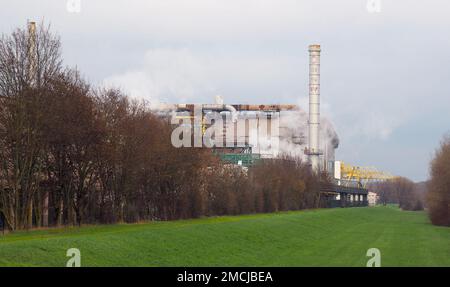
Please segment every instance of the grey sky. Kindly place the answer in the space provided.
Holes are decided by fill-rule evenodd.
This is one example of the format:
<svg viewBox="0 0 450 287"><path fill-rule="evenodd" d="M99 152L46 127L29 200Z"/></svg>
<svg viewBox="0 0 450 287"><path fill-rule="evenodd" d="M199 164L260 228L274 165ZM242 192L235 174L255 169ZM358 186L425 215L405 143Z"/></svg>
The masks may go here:
<svg viewBox="0 0 450 287"><path fill-rule="evenodd" d="M95 83L113 83L122 87L135 96L167 102L212 102L215 95L220 94L229 103L299 103L306 109L307 98L308 62L307 45L317 43L322 45L321 86L322 113L333 121L341 140L336 158L350 163L372 165L395 174L409 177L417 181L428 177L428 163L443 134L450 130L450 1L381 0L381 13L369 13L366 8L367 0L316 1L220 0L158 0L154 1L122 0L81 0L81 13L68 13L65 0L6 1L0 0L0 33L9 33L16 27L25 25L28 19L50 22L54 30L61 35L65 63L79 68L88 79Z"/></svg>

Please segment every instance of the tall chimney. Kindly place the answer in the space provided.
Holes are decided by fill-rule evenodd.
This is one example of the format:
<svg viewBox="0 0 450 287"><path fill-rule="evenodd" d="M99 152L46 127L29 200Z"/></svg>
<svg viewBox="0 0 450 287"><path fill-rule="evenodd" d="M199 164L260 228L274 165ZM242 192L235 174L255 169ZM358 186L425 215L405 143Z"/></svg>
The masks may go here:
<svg viewBox="0 0 450 287"><path fill-rule="evenodd" d="M320 45L309 45L309 54L310 58L309 67L309 132L309 147L308 152L312 168L314 172L318 172L320 168L319 165L320 161L319 160L320 153L319 148L319 140L320 118L320 51L321 53Z"/></svg>
<svg viewBox="0 0 450 287"><path fill-rule="evenodd" d="M37 79L36 70L37 70L36 39L36 23L34 22L30 22L29 20L28 25L28 76L31 84L35 86Z"/></svg>

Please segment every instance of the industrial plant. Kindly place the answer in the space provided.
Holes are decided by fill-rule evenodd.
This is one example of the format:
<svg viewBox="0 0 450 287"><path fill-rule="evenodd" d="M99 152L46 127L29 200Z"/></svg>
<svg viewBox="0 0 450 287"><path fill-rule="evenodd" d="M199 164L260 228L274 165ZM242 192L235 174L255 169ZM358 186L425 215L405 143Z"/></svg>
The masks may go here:
<svg viewBox="0 0 450 287"><path fill-rule="evenodd" d="M333 184L324 184L321 188L322 198L328 207L367 206L368 202L366 185L370 182L391 179L392 175L370 168L352 166L336 160L335 151L339 146L339 138L331 122L320 114L320 58L321 48L319 44L309 45L309 107L307 113L303 107L293 104L226 104L221 96L216 96L214 104L160 104L159 111L171 117L173 123L186 127L188 131L192 130L203 138L196 147L204 146L211 147L218 156L227 163L241 166L245 168L252 165L259 160L269 159L285 156L297 158L309 164L315 173L327 173Z"/></svg>
<svg viewBox="0 0 450 287"><path fill-rule="evenodd" d="M393 3L381 6L380 0L321 3L317 1L132 1L80 0L42 1L1 5L0 16L0 267L83 267L82 273L93 273L84 267L140 267L145 278L180 285L232 285L264 283L284 286L293 281L302 283L301 267L390 267L450 267L450 134L445 134L450 117L444 110L450 103L450 86L441 80L450 76L450 42L444 39L450 23L446 12L450 4L404 5ZM330 276L308 271L313 280L350 278L340 270ZM101 278L128 280L137 277L102 270ZM401 282L418 276L401 276Z"/></svg>

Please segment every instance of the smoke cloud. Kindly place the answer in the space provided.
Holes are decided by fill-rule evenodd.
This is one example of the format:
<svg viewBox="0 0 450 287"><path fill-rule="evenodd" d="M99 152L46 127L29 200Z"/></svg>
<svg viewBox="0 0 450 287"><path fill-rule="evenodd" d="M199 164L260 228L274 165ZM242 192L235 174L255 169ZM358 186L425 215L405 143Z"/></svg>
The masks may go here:
<svg viewBox="0 0 450 287"><path fill-rule="evenodd" d="M199 95L210 89L208 86L209 81L208 72L204 63L198 58L194 56L186 49L153 49L146 52L142 65L138 68L127 72L109 77L104 80L104 85L118 87L135 99L146 100L152 109L157 109L160 103L167 101L174 103L186 102L194 100Z"/></svg>
<svg viewBox="0 0 450 287"><path fill-rule="evenodd" d="M280 126L280 136L279 153L282 154L298 157L306 161L307 157L304 150L308 147L308 113L301 109L297 111L287 111L281 113ZM330 120L325 117L321 117L320 132L320 148L323 152L325 157L330 160L334 160L334 149L338 147L339 143L339 139L333 125Z"/></svg>

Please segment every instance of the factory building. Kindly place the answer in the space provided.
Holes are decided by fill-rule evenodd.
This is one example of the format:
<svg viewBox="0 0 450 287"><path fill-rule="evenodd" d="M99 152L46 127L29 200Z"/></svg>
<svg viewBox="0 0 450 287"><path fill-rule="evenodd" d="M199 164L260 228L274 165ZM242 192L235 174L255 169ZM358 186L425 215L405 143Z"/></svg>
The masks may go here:
<svg viewBox="0 0 450 287"><path fill-rule="evenodd" d="M320 45L309 45L309 106L307 111L301 106L290 104L255 104L251 105L226 103L222 97L216 95L215 104L161 104L159 110L171 115L171 121L181 133L187 131L188 144L193 139L193 147L209 147L226 162L242 166L250 166L259 160L288 156L298 158L309 164L315 173L326 171L334 181L321 186L321 199L327 207L367 206L367 190L361 184L361 170L335 160L335 151L339 145L339 138L330 121L320 116ZM355 174L360 175L355 181ZM180 137L176 134L175 139Z"/></svg>
<svg viewBox="0 0 450 287"><path fill-rule="evenodd" d="M228 104L220 96L216 96L215 104L187 104L161 105L160 110L171 111L176 123L188 125L192 124L200 130L203 137L211 137L206 141L202 140L203 144L210 147L224 159L236 164L251 165L256 159L273 158L281 156L293 156L311 164L314 171L325 170L334 175L335 150L339 144L339 140L331 122L320 117L320 45L310 45L309 50L310 55L309 76L309 112L307 113L304 108L297 105L287 104L280 105L276 104L258 104L254 105Z"/></svg>
<svg viewBox="0 0 450 287"><path fill-rule="evenodd" d="M305 162L309 162L310 155L308 125L308 114L297 105L271 105L263 104L255 105L225 104L218 103L214 104L179 104L172 107L176 112L172 116L176 118L176 123L198 124L198 129L202 131L202 137L212 137L208 145L225 158L236 159L236 163L252 163L245 159L274 158L286 155L302 159ZM318 133L321 140L319 146L315 151L324 151L317 155L319 169L332 172L333 164L335 160L335 150L339 144L339 139L331 123L323 118L323 127ZM200 111L198 115L194 116L196 105Z"/></svg>
<svg viewBox="0 0 450 287"><path fill-rule="evenodd" d="M368 192L368 204L369 206L373 206L377 205L377 203L379 200L379 195L378 197L377 193L373 192Z"/></svg>
<svg viewBox="0 0 450 287"><path fill-rule="evenodd" d="M287 156L294 157L308 163L314 172L327 172L331 180L321 186L321 200L325 201L325 206L331 207L368 206L368 183L384 181L395 178L388 173L380 171L373 167L359 167L335 160L335 152L339 145L339 138L331 122L320 114L320 57L321 49L320 45L310 45L308 49L309 55L309 106L307 112L303 106L292 104L237 104L227 103L221 96L216 96L214 104L160 104L158 111L171 119L171 123L189 132L188 138L190 143L192 129L193 147L209 147L227 163L242 166L250 166L263 159L269 159ZM371 204L375 204L376 198L372 193L370 199Z"/></svg>

